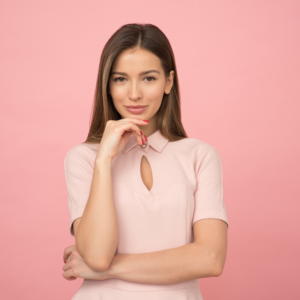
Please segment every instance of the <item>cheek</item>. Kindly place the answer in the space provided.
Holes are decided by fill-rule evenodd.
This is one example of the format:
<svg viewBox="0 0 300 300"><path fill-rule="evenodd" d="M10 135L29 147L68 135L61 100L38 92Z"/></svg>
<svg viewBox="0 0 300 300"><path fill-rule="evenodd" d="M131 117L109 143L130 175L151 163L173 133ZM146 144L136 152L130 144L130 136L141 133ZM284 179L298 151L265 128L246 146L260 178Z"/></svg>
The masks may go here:
<svg viewBox="0 0 300 300"><path fill-rule="evenodd" d="M145 92L144 93L146 97L150 100L157 101L161 101L164 94L164 86L162 84L158 84L156 85L152 85L148 87L145 88Z"/></svg>
<svg viewBox="0 0 300 300"><path fill-rule="evenodd" d="M119 87L114 87L116 88L112 88L111 91L112 100L115 107L118 112L121 113L122 107L123 107L123 103L126 102L127 97L127 93L123 87L123 89Z"/></svg>
<svg viewBox="0 0 300 300"><path fill-rule="evenodd" d="M112 88L111 86L110 92L111 90L111 95L115 101L122 101L123 98L124 100L124 95L126 95L126 89L119 86L120 87L113 86Z"/></svg>
<svg viewBox="0 0 300 300"><path fill-rule="evenodd" d="M118 88L112 87L110 87L110 92L112 99L114 105L116 109L119 113L121 113L121 109L122 105L123 102L126 98L124 94L125 93L121 91L123 90Z"/></svg>

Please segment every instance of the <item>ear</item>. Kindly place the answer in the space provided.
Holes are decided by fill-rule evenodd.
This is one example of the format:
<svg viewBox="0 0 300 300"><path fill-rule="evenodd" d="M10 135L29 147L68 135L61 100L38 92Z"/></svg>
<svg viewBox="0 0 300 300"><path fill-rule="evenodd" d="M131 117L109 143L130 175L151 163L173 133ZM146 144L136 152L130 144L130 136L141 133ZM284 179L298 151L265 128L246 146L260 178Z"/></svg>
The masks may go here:
<svg viewBox="0 0 300 300"><path fill-rule="evenodd" d="M169 94L171 90L173 85L174 76L174 72L172 69L169 74L169 77L167 79L165 89L165 94Z"/></svg>

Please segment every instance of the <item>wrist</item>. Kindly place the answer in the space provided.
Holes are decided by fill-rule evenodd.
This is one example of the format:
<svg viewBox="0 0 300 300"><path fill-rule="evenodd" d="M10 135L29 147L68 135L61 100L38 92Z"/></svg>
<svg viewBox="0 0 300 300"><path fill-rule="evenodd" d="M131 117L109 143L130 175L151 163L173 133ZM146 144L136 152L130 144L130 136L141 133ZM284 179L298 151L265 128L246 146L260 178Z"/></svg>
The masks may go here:
<svg viewBox="0 0 300 300"><path fill-rule="evenodd" d="M120 264L120 256L122 255L116 254L113 259L111 264L109 268L106 272L109 279L118 279L118 277L120 273L119 262Z"/></svg>
<svg viewBox="0 0 300 300"><path fill-rule="evenodd" d="M108 157L104 155L99 155L99 153L96 157L95 162L95 166L100 168L106 165L110 165L111 163L111 159Z"/></svg>

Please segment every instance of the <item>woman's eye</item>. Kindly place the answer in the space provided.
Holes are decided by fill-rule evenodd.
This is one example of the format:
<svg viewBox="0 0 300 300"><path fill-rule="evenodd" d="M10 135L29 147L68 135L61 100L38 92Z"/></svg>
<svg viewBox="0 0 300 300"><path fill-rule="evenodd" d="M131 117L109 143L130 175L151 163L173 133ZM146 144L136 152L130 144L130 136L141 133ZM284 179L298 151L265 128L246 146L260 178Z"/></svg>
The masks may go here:
<svg viewBox="0 0 300 300"><path fill-rule="evenodd" d="M117 77L119 78L115 78L114 81L120 82L124 82L122 81L118 81L118 79L126 79L122 77Z"/></svg>
<svg viewBox="0 0 300 300"><path fill-rule="evenodd" d="M113 80L116 82L124 82L124 79L126 79L122 77L118 77ZM145 80L149 82L156 80L154 77L150 76L144 78L148 80Z"/></svg>
<svg viewBox="0 0 300 300"><path fill-rule="evenodd" d="M145 77L149 79L154 79L149 81L154 81L156 79L153 77Z"/></svg>

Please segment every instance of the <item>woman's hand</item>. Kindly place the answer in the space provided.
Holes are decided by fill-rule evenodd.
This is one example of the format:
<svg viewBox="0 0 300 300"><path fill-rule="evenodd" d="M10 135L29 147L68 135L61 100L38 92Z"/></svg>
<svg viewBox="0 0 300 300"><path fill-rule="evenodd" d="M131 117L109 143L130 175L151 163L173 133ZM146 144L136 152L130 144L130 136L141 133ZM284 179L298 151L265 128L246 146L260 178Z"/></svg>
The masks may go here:
<svg viewBox="0 0 300 300"><path fill-rule="evenodd" d="M125 118L116 121L112 120L107 121L105 129L100 144L97 155L96 160L101 157L101 158L108 159L111 161L114 157L118 155L125 145L132 133L136 137L138 144L143 145L143 141L147 141L147 139L142 132L138 126L139 125L147 125L148 121L131 118Z"/></svg>
<svg viewBox="0 0 300 300"><path fill-rule="evenodd" d="M109 279L108 272L101 272L95 271L88 267L79 253L76 248L76 244L66 248L63 255L65 264L63 267L63 277L68 280L76 280L77 277L86 279L97 280L104 280Z"/></svg>
<svg viewBox="0 0 300 300"><path fill-rule="evenodd" d="M68 258L72 252L72 251L77 250L76 245L77 244L75 244L70 246L66 248L65 249L63 255L63 260L65 264Z"/></svg>

